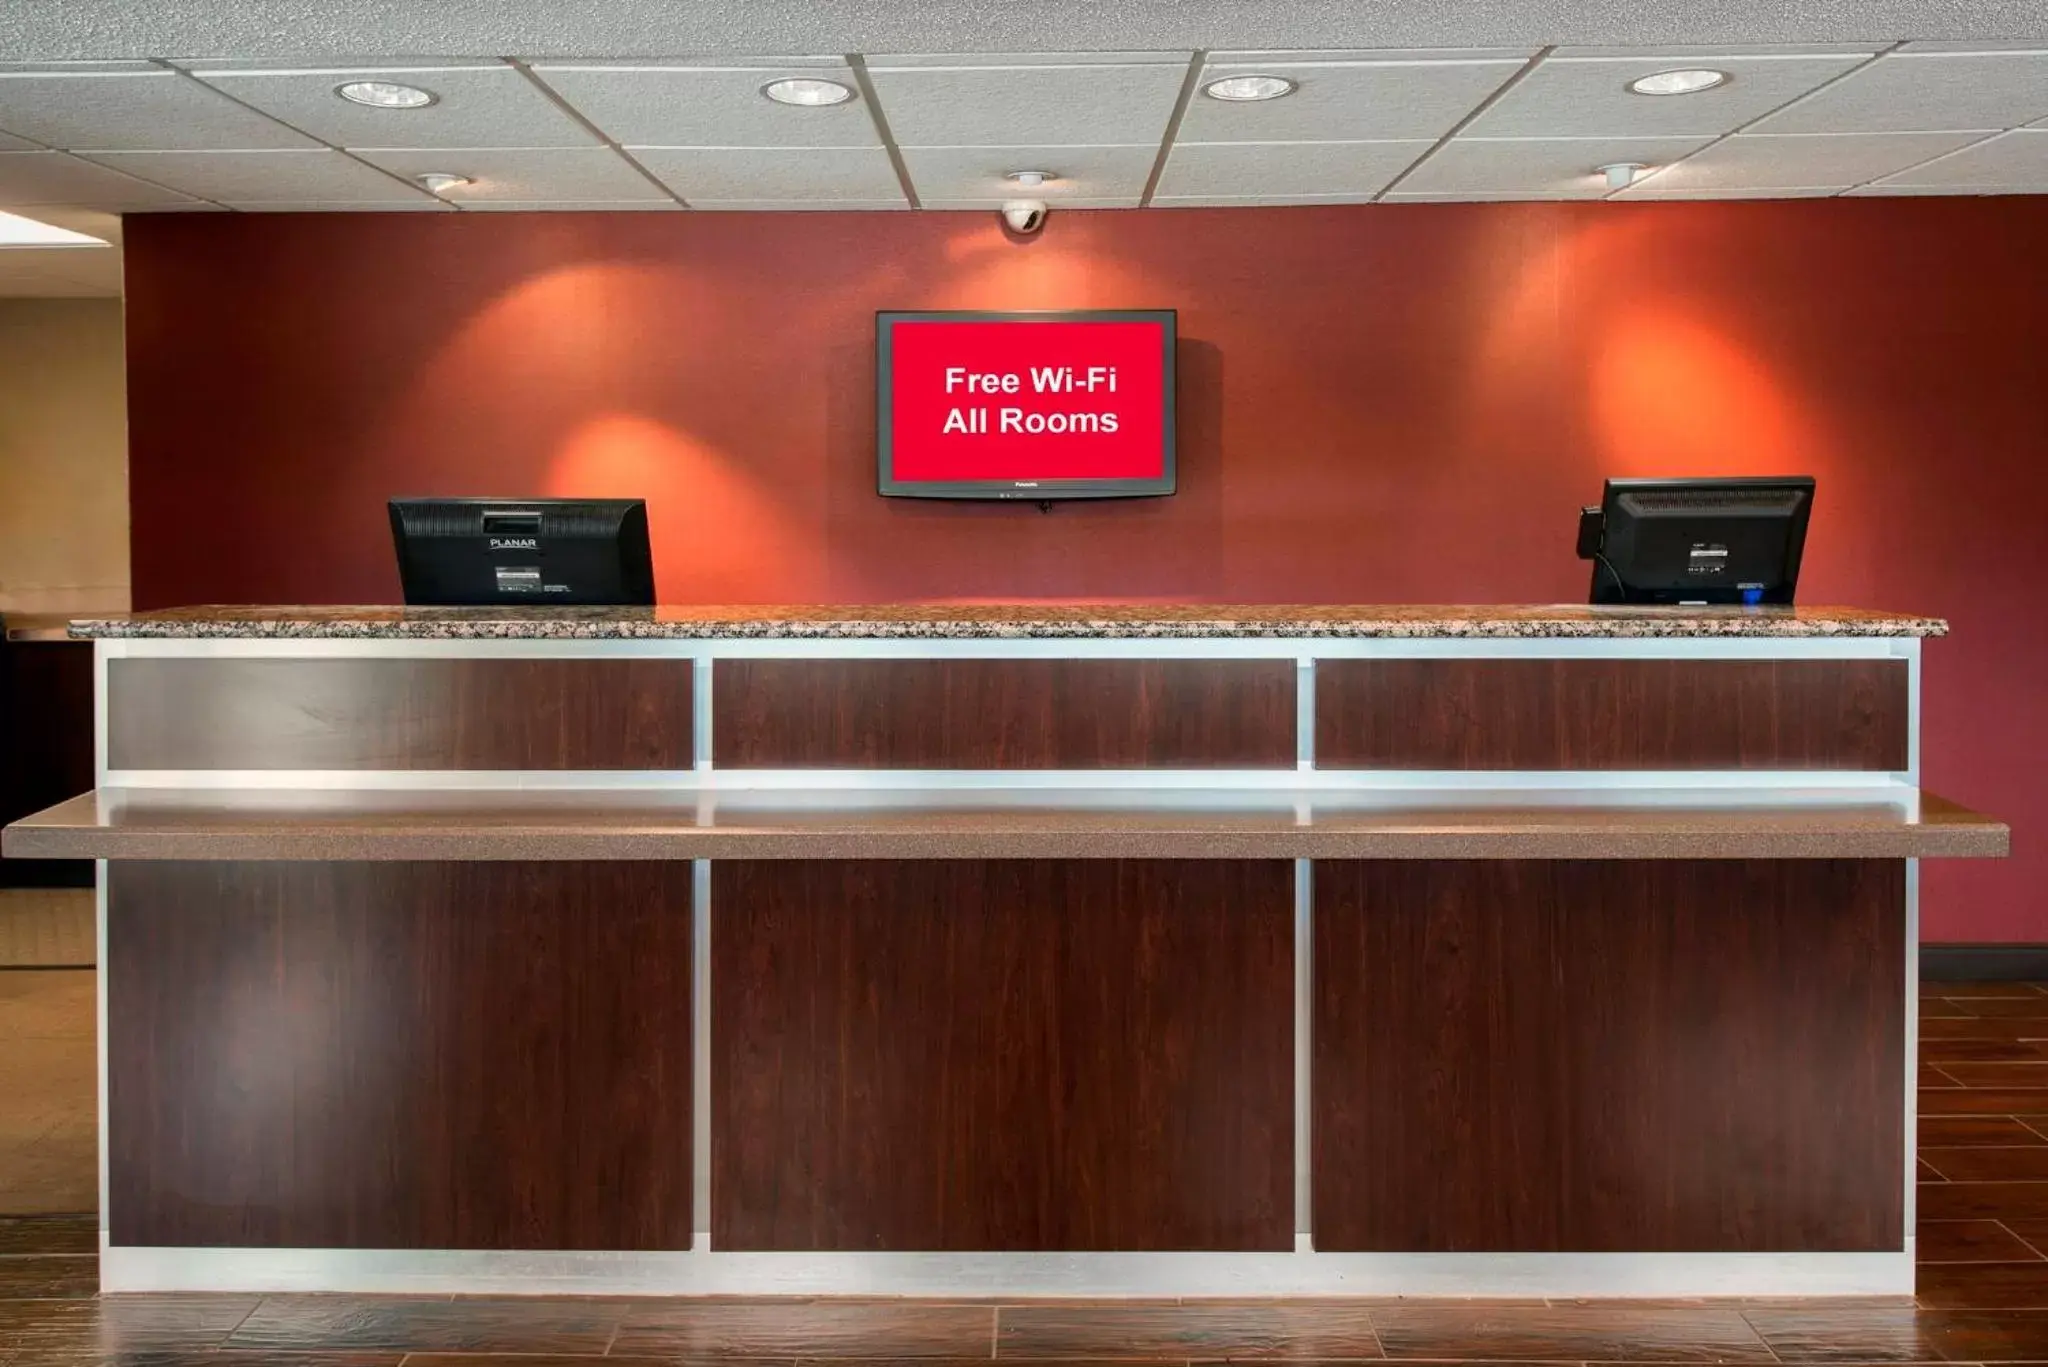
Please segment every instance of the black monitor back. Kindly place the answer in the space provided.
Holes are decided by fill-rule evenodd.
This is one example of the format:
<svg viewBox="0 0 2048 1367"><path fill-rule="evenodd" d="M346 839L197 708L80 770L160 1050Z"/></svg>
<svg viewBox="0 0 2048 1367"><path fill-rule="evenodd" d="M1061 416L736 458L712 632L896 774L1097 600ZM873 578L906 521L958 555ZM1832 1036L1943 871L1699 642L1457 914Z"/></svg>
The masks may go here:
<svg viewBox="0 0 2048 1367"><path fill-rule="evenodd" d="M464 498L406 498L390 500L389 510L406 605L428 606L598 605L603 606L651 606L654 602L654 581L646 511L643 500Z"/></svg>
<svg viewBox="0 0 2048 1367"><path fill-rule="evenodd" d="M1596 604L1793 604L1815 485L1811 476L1607 480L1601 508L1586 513L1598 523L1581 528L1580 555L1594 560L1590 600Z"/></svg>

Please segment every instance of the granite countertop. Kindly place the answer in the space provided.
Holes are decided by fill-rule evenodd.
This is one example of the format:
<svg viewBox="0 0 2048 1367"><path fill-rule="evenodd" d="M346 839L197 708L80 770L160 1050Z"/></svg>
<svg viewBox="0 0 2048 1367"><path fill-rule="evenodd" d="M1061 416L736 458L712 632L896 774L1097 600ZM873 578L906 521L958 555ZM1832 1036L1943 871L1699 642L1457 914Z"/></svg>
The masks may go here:
<svg viewBox="0 0 2048 1367"><path fill-rule="evenodd" d="M1604 608L1581 606L1012 605L724 606L629 608L201 607L78 619L69 628L76 638L613 639L658 638L943 639L1090 638L1187 639L1243 637L1413 638L1929 637L1947 634L1941 619L1848 608Z"/></svg>
<svg viewBox="0 0 2048 1367"><path fill-rule="evenodd" d="M72 634L68 629L71 622L87 614L77 612L63 613L43 611L30 612L10 610L0 614L0 621L4 621L6 640L14 642L59 642L71 639Z"/></svg>

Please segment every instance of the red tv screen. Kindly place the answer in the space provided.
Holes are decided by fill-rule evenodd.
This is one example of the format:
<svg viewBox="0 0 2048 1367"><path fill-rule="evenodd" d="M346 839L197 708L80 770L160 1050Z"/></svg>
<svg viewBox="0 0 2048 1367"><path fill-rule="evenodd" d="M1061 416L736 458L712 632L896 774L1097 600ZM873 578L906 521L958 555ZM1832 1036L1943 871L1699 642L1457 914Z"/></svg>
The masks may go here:
<svg viewBox="0 0 2048 1367"><path fill-rule="evenodd" d="M1175 492L1173 310L1022 313L886 312L877 315L879 490L883 495L967 499L1038 499L1159 496Z"/></svg>

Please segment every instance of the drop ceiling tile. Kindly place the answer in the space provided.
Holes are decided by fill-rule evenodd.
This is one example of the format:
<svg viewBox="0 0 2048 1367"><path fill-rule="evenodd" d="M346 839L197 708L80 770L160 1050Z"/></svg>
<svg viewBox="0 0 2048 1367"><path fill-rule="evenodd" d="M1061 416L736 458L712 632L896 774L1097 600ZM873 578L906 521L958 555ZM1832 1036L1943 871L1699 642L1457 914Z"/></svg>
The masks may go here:
<svg viewBox="0 0 2048 1367"><path fill-rule="evenodd" d="M2048 129L2024 129L2007 132L1884 179L1887 187L1908 186L1943 187L1964 191L1978 188L2030 186L2048 192Z"/></svg>
<svg viewBox="0 0 2048 1367"><path fill-rule="evenodd" d="M1988 52L2040 51L2047 45L2042 40L1991 42L1938 40L1917 40L1902 43L1897 50L1903 53L1965 53Z"/></svg>
<svg viewBox="0 0 2048 1367"><path fill-rule="evenodd" d="M227 208L245 212L281 213L308 213L342 212L365 213L408 212L454 212L452 206L422 195L415 200L401 201L342 201L324 200L302 201L295 200L273 201L224 201Z"/></svg>
<svg viewBox="0 0 2048 1367"><path fill-rule="evenodd" d="M1114 210L1135 209L1139 207L1139 196L1134 194L1126 196L1089 196L1060 201L1054 208L1058 211L1077 210ZM950 200L921 200L922 208L927 211L950 212L991 212L1000 209L1003 200L983 198Z"/></svg>
<svg viewBox="0 0 2048 1367"><path fill-rule="evenodd" d="M1534 191L1500 191L1457 193L1404 193L1396 189L1379 197L1382 203L1409 203L1424 204L1502 202L1559 202L1560 196L1553 193Z"/></svg>
<svg viewBox="0 0 2048 1367"><path fill-rule="evenodd" d="M25 61L0 61L0 73L27 72L64 75L69 74L134 72L145 73L162 70L155 63L144 60L87 60Z"/></svg>
<svg viewBox="0 0 2048 1367"><path fill-rule="evenodd" d="M896 199L866 200L732 200L692 201L691 207L696 210L711 211L749 211L753 212L818 211L856 212L908 210L908 203L899 195Z"/></svg>
<svg viewBox="0 0 2048 1367"><path fill-rule="evenodd" d="M122 211L180 204L189 197L56 151L0 153L0 207L39 205L74 205Z"/></svg>
<svg viewBox="0 0 2048 1367"><path fill-rule="evenodd" d="M1526 47L1469 47L1464 48L1387 49L1223 50L1208 52L1206 60L1212 64L1245 65L1253 66L1274 63L1316 63L1508 60L1522 62L1535 55L1537 49Z"/></svg>
<svg viewBox="0 0 2048 1367"><path fill-rule="evenodd" d="M501 65L464 67L338 67L301 71L257 70L203 70L193 73L200 79L290 125L333 145L424 148L471 147L583 147L599 145L598 139L516 69ZM342 99L335 92L336 86L355 80L384 80L417 87L437 95L437 102L420 110L370 109Z"/></svg>
<svg viewBox="0 0 2048 1367"><path fill-rule="evenodd" d="M1660 61L1675 60L1691 61L1710 58L1738 59L1761 56L1835 56L1866 57L1890 45L1889 40L1840 44L1707 44L1640 46L1558 46L1551 51L1552 58L1613 58Z"/></svg>
<svg viewBox="0 0 2048 1367"><path fill-rule="evenodd" d="M698 200L805 200L884 199L901 194L898 179L885 150L878 147L846 149L776 148L635 149L632 155L677 194L694 205Z"/></svg>
<svg viewBox="0 0 2048 1367"><path fill-rule="evenodd" d="M44 149L38 144L0 132L0 152L17 151L35 151Z"/></svg>
<svg viewBox="0 0 2048 1367"><path fill-rule="evenodd" d="M1758 123L1753 131L1776 133L1864 133L1920 131L1998 131L2048 116L2048 51L1991 53L1897 53L1886 55L1837 83Z"/></svg>
<svg viewBox="0 0 2048 1367"><path fill-rule="evenodd" d="M145 73L55 75L0 73L0 128L63 150L98 151L263 149L317 146L312 139L241 105L186 75L159 70Z"/></svg>
<svg viewBox="0 0 2048 1367"><path fill-rule="evenodd" d="M1053 66L884 67L870 64L869 74L896 142L902 147L1006 147L1160 145L1188 70L1184 61L1112 66L1093 62Z"/></svg>
<svg viewBox="0 0 2048 1367"><path fill-rule="evenodd" d="M1399 183L1402 192L1472 195L1494 192L1530 192L1548 197L1604 198L1610 190L1597 168L1611 163L1634 162L1651 167L1667 164L1697 151L1708 138L1609 139L1495 139L1457 138L1437 149Z"/></svg>
<svg viewBox="0 0 2048 1367"><path fill-rule="evenodd" d="M1137 202L1157 156L1156 146L1069 146L1024 148L904 148L902 154L920 202L967 201L976 204L998 204L1009 199L1040 199L1056 205L1065 201ZM1004 179L1012 170L1042 170L1057 176L1057 180L1029 190Z"/></svg>
<svg viewBox="0 0 2048 1367"><path fill-rule="evenodd" d="M608 212L683 211L683 206L668 198L657 200L622 201L608 200L542 200L536 201L482 200L466 203L461 206L464 212Z"/></svg>
<svg viewBox="0 0 2048 1367"><path fill-rule="evenodd" d="M1441 137L1523 67L1521 59L1483 61L1402 61L1289 63L1268 61L1206 63L1198 81L1201 86L1232 75L1267 73L1296 80L1298 89L1283 98L1258 102L1228 102L1197 94L1189 103L1176 136L1180 142L1227 143L1435 139Z"/></svg>
<svg viewBox="0 0 2048 1367"><path fill-rule="evenodd" d="M1766 190L1782 188L1844 188L1888 175L1971 142L1969 134L1915 133L1864 135L1744 135L1727 138L1615 195L1616 199L1683 198L1699 190Z"/></svg>
<svg viewBox="0 0 2048 1367"><path fill-rule="evenodd" d="M880 147L881 141L866 103L860 96L836 106L802 107L779 105L760 93L763 86L780 75L797 75L834 80L852 89L858 84L844 63L809 64L723 66L677 65L537 65L536 74L615 142L631 146L692 147Z"/></svg>
<svg viewBox="0 0 2048 1367"><path fill-rule="evenodd" d="M362 203L405 202L424 197L424 193L336 151L318 149L309 151L162 152L104 153L93 156L96 162L202 198L228 203L328 201Z"/></svg>
<svg viewBox="0 0 2048 1367"><path fill-rule="evenodd" d="M1173 64L1185 68L1194 54L1188 50L1163 50L1159 51L1132 51L944 54L869 54L865 60L870 68L1052 67L1083 65L1121 66L1155 64Z"/></svg>
<svg viewBox="0 0 2048 1367"><path fill-rule="evenodd" d="M1170 197L1330 194L1365 195L1377 193L1431 148L1428 140L1200 144L1176 142L1155 193Z"/></svg>
<svg viewBox="0 0 2048 1367"><path fill-rule="evenodd" d="M502 68L505 62L499 57L409 55L402 58L353 53L324 56L316 60L282 60L274 58L223 56L168 59L170 64L191 72L260 71L269 72L362 71L407 69L412 70L460 68Z"/></svg>
<svg viewBox="0 0 2048 1367"><path fill-rule="evenodd" d="M1623 58L1545 59L1461 132L1468 136L1488 137L1715 136L1736 129L1853 68L1867 53L1812 57L1732 56L1715 58L1711 65L1733 77L1722 86L1686 96L1638 96L1627 89L1633 79L1692 63L1690 58L1654 55Z"/></svg>
<svg viewBox="0 0 2048 1367"><path fill-rule="evenodd" d="M448 172L471 177L477 183L444 192L444 199L464 205L494 201L531 202L668 200L668 196L613 151L602 149L465 149L450 151L363 149L357 155L405 178L432 172Z"/></svg>
<svg viewBox="0 0 2048 1367"><path fill-rule="evenodd" d="M1231 207L1275 207L1361 204L1373 202L1374 196L1368 193L1333 194L1279 195L1220 195L1154 196L1150 207L1176 208Z"/></svg>

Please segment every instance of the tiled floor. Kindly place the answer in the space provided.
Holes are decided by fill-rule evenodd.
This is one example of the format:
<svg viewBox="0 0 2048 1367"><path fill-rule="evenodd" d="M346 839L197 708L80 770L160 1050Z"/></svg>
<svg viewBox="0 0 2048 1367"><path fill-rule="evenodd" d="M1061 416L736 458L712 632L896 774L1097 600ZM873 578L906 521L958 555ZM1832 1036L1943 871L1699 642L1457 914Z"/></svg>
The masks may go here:
<svg viewBox="0 0 2048 1367"><path fill-rule="evenodd" d="M941 1362L999 1358L1033 1362L1394 1359L1438 1363L1784 1363L1803 1364L2048 1362L2048 987L1995 984L1929 988L1922 1023L1920 1287L1918 1297L1818 1303L1756 1301L1662 1303L1299 1301L987 1304L841 1300L800 1302L258 1296L94 1297L94 1223L89 1219L0 1220L0 1367L103 1363L161 1367L554 1367L601 1357L623 1364L851 1359Z"/></svg>
<svg viewBox="0 0 2048 1367"><path fill-rule="evenodd" d="M96 959L95 896L91 888L0 888L0 969L26 967L91 967Z"/></svg>
<svg viewBox="0 0 2048 1367"><path fill-rule="evenodd" d="M0 1214L90 1210L97 1206L96 1049L95 974L90 970L39 969L0 971ZM0 1295L5 1295L6 1271L0 1266Z"/></svg>

